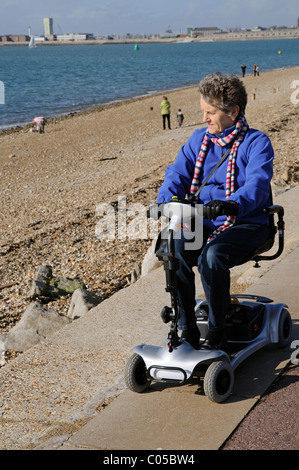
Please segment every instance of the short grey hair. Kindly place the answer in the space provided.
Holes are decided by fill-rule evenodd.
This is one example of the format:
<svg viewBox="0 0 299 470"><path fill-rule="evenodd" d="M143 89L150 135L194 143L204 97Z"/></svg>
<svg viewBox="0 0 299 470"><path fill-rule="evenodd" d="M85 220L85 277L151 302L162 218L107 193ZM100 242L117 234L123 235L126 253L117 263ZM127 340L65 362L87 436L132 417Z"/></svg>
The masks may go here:
<svg viewBox="0 0 299 470"><path fill-rule="evenodd" d="M229 114L237 104L240 108L239 117L244 115L247 102L247 93L243 83L236 75L232 74L223 75L222 73L218 72L208 75L202 79L199 85L199 91L204 101L220 109L227 114Z"/></svg>

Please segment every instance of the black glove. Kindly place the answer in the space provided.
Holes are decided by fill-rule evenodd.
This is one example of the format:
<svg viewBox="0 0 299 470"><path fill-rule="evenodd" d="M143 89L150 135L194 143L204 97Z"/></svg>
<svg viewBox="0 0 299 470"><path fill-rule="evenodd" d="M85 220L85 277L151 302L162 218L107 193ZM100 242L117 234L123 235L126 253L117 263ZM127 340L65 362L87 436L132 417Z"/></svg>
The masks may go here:
<svg viewBox="0 0 299 470"><path fill-rule="evenodd" d="M218 216L225 215L229 215L233 216L238 215L238 205L235 201L230 201L212 200L212 201L204 205L203 210L203 214L204 218L206 218L210 220L215 220Z"/></svg>
<svg viewBox="0 0 299 470"><path fill-rule="evenodd" d="M157 221L161 216L162 212L162 207L161 209L162 204L152 204L147 211L146 216L147 214L147 218L152 218Z"/></svg>

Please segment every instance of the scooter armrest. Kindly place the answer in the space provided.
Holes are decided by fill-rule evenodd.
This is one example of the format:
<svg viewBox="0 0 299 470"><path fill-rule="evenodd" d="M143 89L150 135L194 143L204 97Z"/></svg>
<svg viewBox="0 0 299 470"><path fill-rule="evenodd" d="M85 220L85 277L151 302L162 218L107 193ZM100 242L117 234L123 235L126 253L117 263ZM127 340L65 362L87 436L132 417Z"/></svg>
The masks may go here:
<svg viewBox="0 0 299 470"><path fill-rule="evenodd" d="M278 205L272 205L264 209L264 211L267 215L271 215L278 214L278 216L283 217L284 213L284 208L282 206Z"/></svg>

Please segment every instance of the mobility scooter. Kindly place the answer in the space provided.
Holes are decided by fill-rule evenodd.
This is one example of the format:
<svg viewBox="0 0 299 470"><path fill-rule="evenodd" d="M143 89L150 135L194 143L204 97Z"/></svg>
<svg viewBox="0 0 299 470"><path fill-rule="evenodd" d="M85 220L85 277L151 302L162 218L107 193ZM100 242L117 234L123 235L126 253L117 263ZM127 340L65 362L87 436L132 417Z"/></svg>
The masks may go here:
<svg viewBox="0 0 299 470"><path fill-rule="evenodd" d="M195 349L187 342L179 336L178 329L179 308L176 281L176 272L178 265L174 250L174 235L178 227L182 228L182 219L186 220L186 210L190 219L197 217L204 217L203 205L193 205L176 202L172 202L168 204L157 205L159 213L168 217L167 237L164 241L165 248L161 249L162 237L158 237L155 254L163 263L166 276L166 291L170 293L171 301L171 307L164 307L161 316L164 323L170 322L170 329L166 343L163 347L141 344L133 349L134 353L128 360L125 370L125 381L128 388L135 392L141 393L148 389L152 382L158 382L183 384L192 377L203 378L203 387L205 395L214 402L220 403L226 400L232 392L234 381L234 371L244 360L262 348L269 345L279 348L284 348L290 344L292 335L292 321L286 305L282 303L274 304L272 300L266 297L242 294L238 295L231 295L231 309L226 319L225 336L225 341L221 349ZM258 267L259 260L274 260L282 253L284 244L284 235L283 206L273 205L264 210L269 216L272 234L266 245L260 248L252 258ZM208 306L205 300L197 299L195 310L197 326L200 332L200 341L204 342L208 329ZM273 246L276 232L278 236L278 247L275 254L266 256L262 254ZM278 219L275 224L274 217Z"/></svg>

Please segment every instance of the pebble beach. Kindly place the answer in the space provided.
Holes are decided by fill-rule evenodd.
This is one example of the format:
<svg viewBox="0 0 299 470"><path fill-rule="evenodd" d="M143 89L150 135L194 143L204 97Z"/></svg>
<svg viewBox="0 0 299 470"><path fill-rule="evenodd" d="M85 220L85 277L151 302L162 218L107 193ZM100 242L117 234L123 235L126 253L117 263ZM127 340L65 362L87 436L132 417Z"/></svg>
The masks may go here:
<svg viewBox="0 0 299 470"><path fill-rule="evenodd" d="M147 207L156 201L157 191L163 180L166 167L173 162L180 148L197 127L203 127L197 86L166 93L171 105L171 130L163 130L160 112L161 94L115 103L88 111L74 113L48 120L44 135L30 131L30 126L0 132L1 217L0 232L0 333L5 333L16 324L31 301L29 296L30 284L42 264L50 265L55 276L82 279L87 288L105 299L131 282L131 274L144 257L151 243L151 238L136 240L129 239L99 240L95 230L99 221L97 209L102 203L108 203L116 209L119 197L125 197L127 206L137 202ZM273 186L274 193L299 182L299 158L297 154L299 129L299 95L293 85L299 78L299 67L262 73L257 78L249 74L243 78L248 94L247 119L251 127L260 129L270 137L275 151ZM49 307L65 315L69 307L70 297L66 297L46 302ZM180 107L185 118L182 128L177 125L176 114Z"/></svg>

